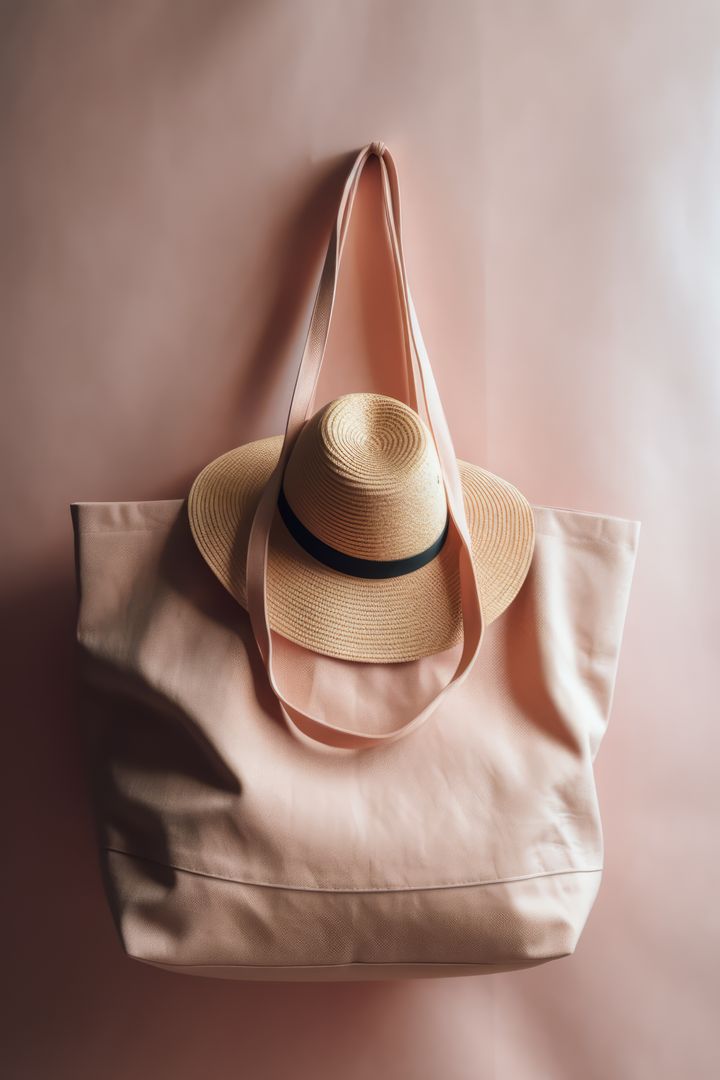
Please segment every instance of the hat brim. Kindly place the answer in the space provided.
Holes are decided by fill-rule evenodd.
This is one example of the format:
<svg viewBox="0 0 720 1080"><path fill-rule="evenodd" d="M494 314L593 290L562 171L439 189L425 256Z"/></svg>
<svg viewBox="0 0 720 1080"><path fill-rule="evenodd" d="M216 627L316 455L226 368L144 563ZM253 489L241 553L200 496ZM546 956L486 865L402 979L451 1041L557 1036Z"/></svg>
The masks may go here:
<svg viewBox="0 0 720 1080"><path fill-rule="evenodd" d="M357 578L330 568L311 557L291 536L278 511L271 527L267 570L267 604L270 627L276 632L307 649L343 659L370 662L406 662L448 649L459 641L462 628L457 560L457 539L452 530L439 555L420 569L398 577L379 579ZM189 521L196 546L223 586L246 608L245 567L249 530L260 495L280 455L283 438L276 436L249 443L227 452L208 464L195 479L188 498ZM512 484L477 466L458 460L473 556L486 625L498 618L518 594L531 564L535 539L534 516L529 502Z"/></svg>

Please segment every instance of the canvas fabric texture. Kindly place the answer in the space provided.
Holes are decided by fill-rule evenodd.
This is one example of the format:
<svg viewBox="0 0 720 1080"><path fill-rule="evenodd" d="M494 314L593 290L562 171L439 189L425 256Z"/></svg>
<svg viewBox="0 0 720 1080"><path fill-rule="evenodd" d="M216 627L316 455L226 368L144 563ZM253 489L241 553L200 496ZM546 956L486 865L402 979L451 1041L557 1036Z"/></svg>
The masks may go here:
<svg viewBox="0 0 720 1080"><path fill-rule="evenodd" d="M323 746L292 733L267 682L246 613L222 587L193 545L184 500L72 504L79 586L78 637L79 701L87 742L102 865L109 899L123 947L135 959L189 973L248 979L344 979L476 974L525 967L573 953L603 877L603 841L592 765L609 718L639 536L640 522L535 505L536 548L529 574L511 607L487 628L482 649L471 671L416 732L394 743L350 751ZM371 731L390 727L395 706L432 697L454 663L453 651L404 664L361 664L323 657L276 637L276 666L297 698L327 717L341 713Z"/></svg>

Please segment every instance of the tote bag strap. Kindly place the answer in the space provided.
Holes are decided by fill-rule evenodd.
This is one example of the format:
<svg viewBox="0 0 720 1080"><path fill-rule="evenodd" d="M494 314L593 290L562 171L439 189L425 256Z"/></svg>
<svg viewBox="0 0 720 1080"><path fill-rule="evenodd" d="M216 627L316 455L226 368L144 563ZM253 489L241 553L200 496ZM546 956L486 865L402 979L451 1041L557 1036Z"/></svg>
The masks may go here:
<svg viewBox="0 0 720 1080"><path fill-rule="evenodd" d="M342 259L356 196L365 165L373 153L366 152L374 146L379 149L381 144L372 144L359 154L347 179L344 193L338 212L338 220L342 217L339 234L337 254L338 274ZM412 336L409 319L402 317L402 341L404 353L406 384L405 401L417 412L422 412L427 420L427 415L422 398L421 386L413 353ZM401 247L402 243L399 193L395 168L388 154L387 160L392 194L388 200L383 189L382 204L385 216L392 212L392 219ZM403 284L399 276L397 260L393 251L393 266L396 277L396 285L399 296L402 292ZM315 397L316 383L308 405L308 418L315 410ZM385 175L381 173L381 181L384 187L387 181ZM401 303L401 314L405 317L405 309Z"/></svg>
<svg viewBox="0 0 720 1080"><path fill-rule="evenodd" d="M251 525L247 557L247 607L253 631L270 683L286 719L308 737L327 746L342 748L361 748L389 743L409 734L425 722L449 691L467 675L480 649L485 623L471 552L471 541L464 508L462 489L455 453L408 286L401 243L399 186L394 161L383 143L371 143L359 152L345 185L329 243L291 401L281 452L276 466L264 488ZM308 713L289 699L279 684L273 666L273 648L267 610L266 584L269 537L286 462L305 421L309 418L328 337L336 292L341 252L344 245L355 195L363 168L371 156L378 156L381 172L385 217L391 242L405 334L409 403L415 408L422 403L439 456L451 525L458 539L458 556L463 634L462 651L455 669L449 680L419 713L405 717L393 730L375 734L344 727Z"/></svg>

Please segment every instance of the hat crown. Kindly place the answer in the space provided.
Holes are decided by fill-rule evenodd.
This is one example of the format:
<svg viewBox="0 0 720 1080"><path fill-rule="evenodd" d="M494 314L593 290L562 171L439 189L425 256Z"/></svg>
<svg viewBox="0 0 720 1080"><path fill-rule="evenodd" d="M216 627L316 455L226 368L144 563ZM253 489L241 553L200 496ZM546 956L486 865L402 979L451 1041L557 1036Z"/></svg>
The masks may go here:
<svg viewBox="0 0 720 1080"><path fill-rule="evenodd" d="M289 456L283 479L283 491L292 510L305 527L321 541L348 555L371 560L405 559L423 551L437 540L447 521L447 504L440 463L430 432L420 416L406 404L384 394L354 393L337 398L323 407L305 424Z"/></svg>

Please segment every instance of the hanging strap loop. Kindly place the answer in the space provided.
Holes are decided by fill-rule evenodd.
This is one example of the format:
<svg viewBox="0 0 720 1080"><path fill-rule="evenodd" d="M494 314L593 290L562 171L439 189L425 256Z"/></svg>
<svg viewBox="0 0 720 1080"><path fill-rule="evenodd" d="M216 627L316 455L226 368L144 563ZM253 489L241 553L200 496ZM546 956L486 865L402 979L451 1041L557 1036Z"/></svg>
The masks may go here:
<svg viewBox="0 0 720 1080"><path fill-rule="evenodd" d="M253 631L272 688L286 720L312 740L338 748L362 748L389 743L406 736L423 724L455 684L467 675L479 651L484 634L485 622L472 557L471 540L465 514L462 487L452 441L440 400L407 281L401 238L400 192L394 160L384 143L370 143L359 152L347 178L326 254L304 348L293 391L283 443L277 463L261 495L250 530L247 557L247 607ZM448 507L449 523L457 536L461 607L463 623L463 646L456 668L448 681L419 713L405 718L393 730L375 735L341 726L311 714L291 702L278 683L273 666L273 646L267 611L266 583L269 534L276 510L286 462L310 412L327 342L335 299L340 262L359 181L366 162L375 155L380 163L385 218L390 239L403 321L409 405L417 410L423 405L440 462Z"/></svg>

